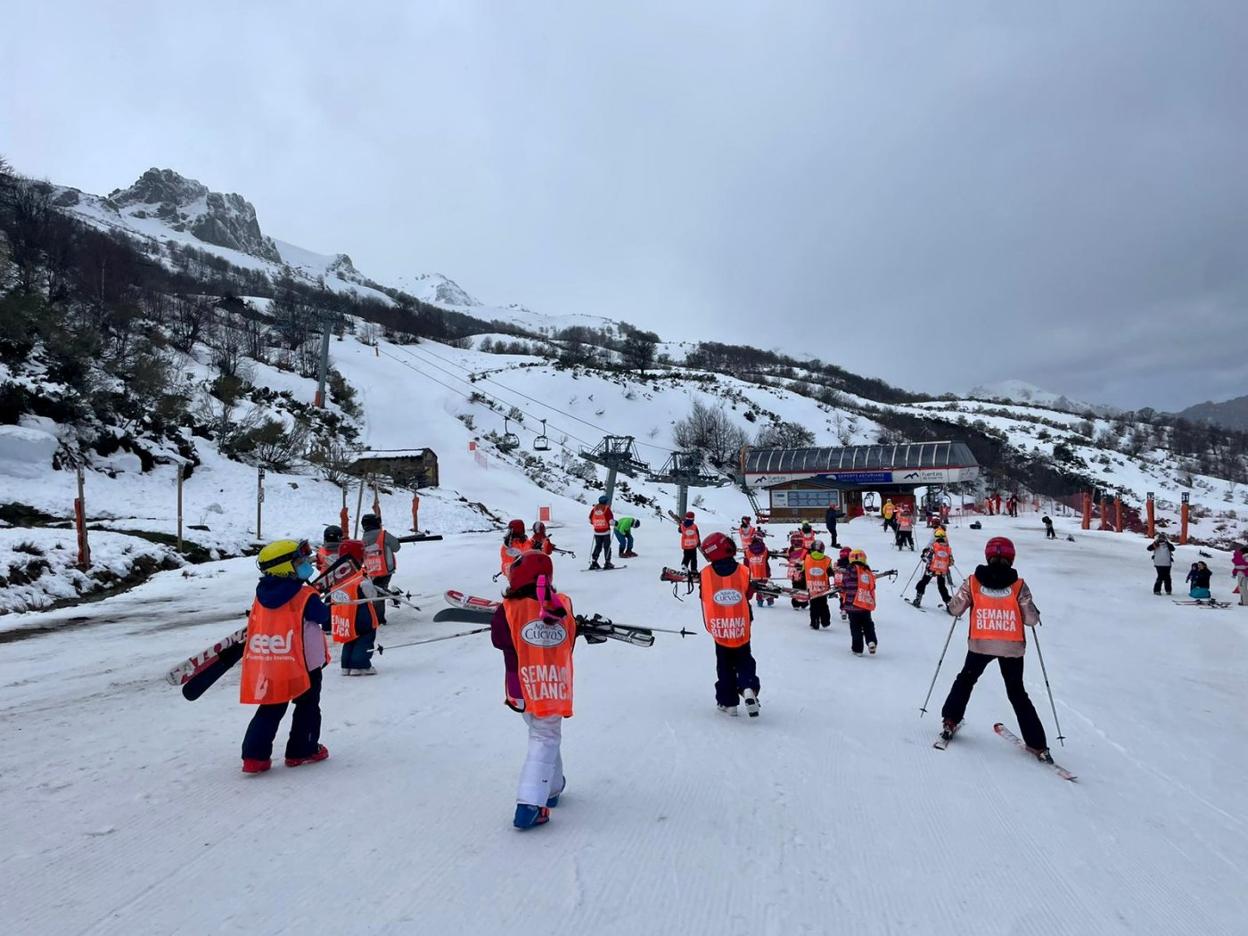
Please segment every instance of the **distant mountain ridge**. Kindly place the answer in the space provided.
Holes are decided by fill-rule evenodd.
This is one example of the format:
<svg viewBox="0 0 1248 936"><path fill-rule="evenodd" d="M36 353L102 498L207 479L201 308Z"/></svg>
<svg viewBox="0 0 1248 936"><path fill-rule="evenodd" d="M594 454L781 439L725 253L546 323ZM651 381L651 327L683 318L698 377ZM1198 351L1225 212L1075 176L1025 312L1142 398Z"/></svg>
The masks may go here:
<svg viewBox="0 0 1248 936"><path fill-rule="evenodd" d="M1248 430L1248 394L1218 403L1209 401L1191 406L1177 414L1186 420L1213 423L1227 428L1239 430Z"/></svg>
<svg viewBox="0 0 1248 936"><path fill-rule="evenodd" d="M1039 387L1021 380L1013 379L973 387L968 393L969 398L990 401L1036 405L1070 413L1081 414L1090 412L1098 416L1111 417L1119 414L1122 410L1103 404L1095 404L1071 398Z"/></svg>

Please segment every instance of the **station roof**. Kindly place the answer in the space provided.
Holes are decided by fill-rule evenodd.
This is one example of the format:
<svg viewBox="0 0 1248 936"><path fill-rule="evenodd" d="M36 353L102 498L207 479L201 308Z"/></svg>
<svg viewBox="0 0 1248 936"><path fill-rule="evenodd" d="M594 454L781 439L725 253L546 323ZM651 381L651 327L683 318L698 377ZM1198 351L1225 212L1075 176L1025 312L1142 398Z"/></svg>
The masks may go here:
<svg viewBox="0 0 1248 936"><path fill-rule="evenodd" d="M944 441L934 442L886 444L837 447L750 449L745 454L744 471L746 475L767 475L810 474L865 471L895 471L929 469L977 468L978 464L969 447L963 442Z"/></svg>

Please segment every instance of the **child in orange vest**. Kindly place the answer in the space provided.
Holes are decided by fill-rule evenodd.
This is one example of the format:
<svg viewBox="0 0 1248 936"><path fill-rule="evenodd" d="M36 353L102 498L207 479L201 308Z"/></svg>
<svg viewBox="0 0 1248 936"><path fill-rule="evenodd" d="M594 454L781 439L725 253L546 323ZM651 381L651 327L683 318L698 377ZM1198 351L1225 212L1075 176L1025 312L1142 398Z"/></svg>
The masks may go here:
<svg viewBox="0 0 1248 936"><path fill-rule="evenodd" d="M528 752L520 775L513 825L522 830L546 823L566 784L561 757L561 721L573 715L573 644L577 633L571 598L554 590L552 561L547 554L532 549L519 557L508 568L508 588L491 621L491 641L503 653L505 665L505 704L523 715L529 734Z"/></svg>
<svg viewBox="0 0 1248 936"><path fill-rule="evenodd" d="M698 572L697 554L700 541L700 534L695 522L695 515L693 511L687 511L679 526L682 555L682 569L689 572Z"/></svg>
<svg viewBox="0 0 1248 936"><path fill-rule="evenodd" d="M594 541L590 569L595 570L600 568L611 569L615 568L612 562L612 537L611 533L615 518L610 506L610 499L605 495L601 495L598 499L597 503L591 510L589 517L594 536ZM604 554L604 564L600 567L598 559L600 554Z"/></svg>
<svg viewBox="0 0 1248 936"><path fill-rule="evenodd" d="M930 581L935 578L942 599L947 605L950 600L950 593L948 587L948 574L953 565L954 559L943 528L936 528L933 540L921 554L921 560L926 562L925 573L916 585L916 595L912 602L916 607L920 606L926 589Z"/></svg>
<svg viewBox="0 0 1248 936"><path fill-rule="evenodd" d="M259 705L248 726L242 746L242 771L255 774L270 770L273 742L289 703L295 704L290 733L285 752L286 767L295 767L327 759L329 752L319 741L321 722L319 702L323 668L329 660L324 634L330 627L330 614L315 589L306 583L315 575L311 549L306 541L281 540L270 544L261 550L256 563L262 573L249 616L240 687L240 702Z"/></svg>
<svg viewBox="0 0 1248 936"><path fill-rule="evenodd" d="M716 644L717 679L715 693L718 710L726 715L738 716L738 703L743 700L750 718L759 715L758 693L761 688L750 646L750 632L753 612L749 602L753 591L749 571L735 560L736 545L728 535L717 532L709 535L700 546L709 564L700 572L700 590L704 623Z"/></svg>
<svg viewBox="0 0 1248 936"><path fill-rule="evenodd" d="M810 601L810 627L816 630L829 627L831 622L829 600L833 586L832 559L824 554L825 545L822 541L816 540L803 562L804 574Z"/></svg>
<svg viewBox="0 0 1248 936"><path fill-rule="evenodd" d="M1044 728L1026 691L1023 680L1024 656L1026 645L1025 628L1040 624L1040 616L1029 589L1014 569L1015 546L1008 538L994 537L985 546L985 565L978 566L972 576L962 583L953 599L947 603L947 612L956 617L969 611L970 623L967 657L942 707L942 739L949 740L961 722L976 681L993 659L998 661L1008 698L1015 712L1024 742L1040 760L1051 763Z"/></svg>
<svg viewBox="0 0 1248 936"><path fill-rule="evenodd" d="M877 648L877 640L872 613L876 605L875 590L875 577L867 562L865 551L856 549L851 551L849 558L849 566L843 575L843 598L848 618L851 635L851 651L858 656L862 655L865 641L867 650L874 656Z"/></svg>
<svg viewBox="0 0 1248 936"><path fill-rule="evenodd" d="M746 549L745 563L750 572L751 581L755 583L769 583L771 577L770 554L761 535L755 534ZM756 592L757 605L761 607L766 602L768 606L774 606L775 598L771 593L765 595L761 592Z"/></svg>

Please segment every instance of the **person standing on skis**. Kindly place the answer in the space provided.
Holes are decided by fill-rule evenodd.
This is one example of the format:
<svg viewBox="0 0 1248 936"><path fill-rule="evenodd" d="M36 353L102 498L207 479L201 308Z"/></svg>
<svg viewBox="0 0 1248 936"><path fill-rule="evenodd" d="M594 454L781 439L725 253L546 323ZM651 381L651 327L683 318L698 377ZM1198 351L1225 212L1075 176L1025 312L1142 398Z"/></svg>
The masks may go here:
<svg viewBox="0 0 1248 936"><path fill-rule="evenodd" d="M942 738L949 740L960 725L973 689L979 677L993 660L997 661L1026 746L1042 760L1051 764L1044 727L1025 689L1023 677L1026 640L1024 627L1036 627L1042 622L1029 589L1014 568L1015 548L1011 540L995 536L986 543L984 565L978 566L972 576L963 581L953 599L947 603L947 612L956 618L968 612L970 621L967 657L942 707Z"/></svg>
<svg viewBox="0 0 1248 936"><path fill-rule="evenodd" d="M942 601L947 604L951 598L948 586L948 574L954 563L954 558L943 527L937 527L933 539L921 554L921 561L926 562L925 573L916 586L916 595L912 602L915 607L919 607L929 582L935 577Z"/></svg>
<svg viewBox="0 0 1248 936"><path fill-rule="evenodd" d="M885 502L881 510L881 514L883 521L883 530L893 529L896 533L896 525L894 521L896 512L896 508L890 497Z"/></svg>
<svg viewBox="0 0 1248 936"><path fill-rule="evenodd" d="M610 569L614 568L612 561L611 531L615 518L610 506L609 498L605 495L601 495L589 514L589 518L594 536L594 541L590 569L595 570L600 568L599 561L600 554L605 554L605 562L603 568Z"/></svg>
<svg viewBox="0 0 1248 936"><path fill-rule="evenodd" d="M1240 546L1232 554L1232 576L1236 584L1236 590L1239 596L1241 606L1248 606L1248 547Z"/></svg>
<svg viewBox="0 0 1248 936"><path fill-rule="evenodd" d="M857 656L861 656L865 645L870 654L875 655L877 648L877 638L872 613L876 606L875 588L876 584L874 572L870 569L865 552L856 548L849 553L849 566L843 574L843 598L848 618L851 636L851 651Z"/></svg>
<svg viewBox="0 0 1248 936"><path fill-rule="evenodd" d="M512 519L508 524L500 550L500 570L497 576L506 576L509 566L525 552L534 548L527 536L525 522L521 519Z"/></svg>
<svg viewBox="0 0 1248 936"><path fill-rule="evenodd" d="M508 587L491 620L491 642L503 653L505 668L505 704L523 717L528 729L528 751L519 777L513 825L520 830L548 823L551 808L556 807L566 784L561 755L562 720L573 716L573 646L577 632L571 598L555 590L551 558L533 549L522 554L508 569Z"/></svg>
<svg viewBox="0 0 1248 936"><path fill-rule="evenodd" d="M697 555L700 542L700 534L695 521L694 511L688 511L682 520L679 529L682 554L682 569L688 572L696 573L698 569Z"/></svg>
<svg viewBox="0 0 1248 936"><path fill-rule="evenodd" d="M240 703L259 706L249 724L242 744L242 771L253 775L270 770L273 742L287 708L293 701L294 711L285 753L285 766L294 767L327 759L328 749L319 743L321 720L319 704L323 669L329 660L325 632L330 628L330 612L308 581L315 575L312 549L306 541L280 540L264 546L256 560L261 575L249 615L240 684Z"/></svg>
<svg viewBox="0 0 1248 936"><path fill-rule="evenodd" d="M1148 552L1153 553L1153 562L1156 572L1156 577L1153 589L1154 595L1160 595L1163 585L1168 596L1172 594L1171 572L1173 563L1174 547L1169 541L1165 533L1158 533L1154 542L1147 547Z"/></svg>
<svg viewBox="0 0 1248 936"><path fill-rule="evenodd" d="M915 548L913 534L913 515L906 505L902 509L897 518L896 546L899 550L907 546L913 552Z"/></svg>
<svg viewBox="0 0 1248 936"><path fill-rule="evenodd" d="M815 630L830 627L831 619L828 601L832 591L832 560L824 552L825 544L817 539L803 561L803 569L810 602L810 627Z"/></svg>
<svg viewBox="0 0 1248 936"><path fill-rule="evenodd" d="M634 539L632 531L640 526L640 520L627 516L616 519L614 526L614 532L619 548L619 555L623 558L631 558L637 556L633 549Z"/></svg>
<svg viewBox="0 0 1248 936"><path fill-rule="evenodd" d="M756 589L760 586L770 584L771 572L770 561L770 554L761 535L755 535L749 544L745 552L745 562L750 574L751 582ZM761 591L756 591L755 595L757 604L761 607L765 600L768 606L773 606L776 598L770 593L765 596Z"/></svg>
<svg viewBox="0 0 1248 936"><path fill-rule="evenodd" d="M761 688L750 646L751 626L753 615L750 600L753 590L749 571L735 560L736 545L728 535L716 532L709 535L700 546L708 564L700 572L700 591L704 625L715 641L717 672L715 691L718 712L737 717L739 702L744 701L748 716L756 718L759 713L758 693Z"/></svg>
<svg viewBox="0 0 1248 936"><path fill-rule="evenodd" d="M541 521L535 521L531 529L531 536L529 540L529 549L540 551L547 555L551 555L557 548L548 535L545 523Z"/></svg>

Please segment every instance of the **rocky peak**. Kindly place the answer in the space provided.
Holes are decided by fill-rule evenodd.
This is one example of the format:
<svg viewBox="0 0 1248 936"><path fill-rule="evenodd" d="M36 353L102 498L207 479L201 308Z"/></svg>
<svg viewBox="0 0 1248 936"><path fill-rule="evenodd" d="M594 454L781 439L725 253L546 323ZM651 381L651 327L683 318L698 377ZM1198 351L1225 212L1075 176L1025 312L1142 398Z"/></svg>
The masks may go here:
<svg viewBox="0 0 1248 936"><path fill-rule="evenodd" d="M348 254L342 253L336 255L326 268L327 273L335 275L344 280L358 280L361 276Z"/></svg>
<svg viewBox="0 0 1248 936"><path fill-rule="evenodd" d="M233 249L263 259L280 263L281 258L273 241L262 233L252 204L238 194L212 192L200 182L187 178L172 170L152 168L147 171L129 188L112 192L108 199L118 210L137 218L154 217L166 223L174 230L188 232L203 242Z"/></svg>

